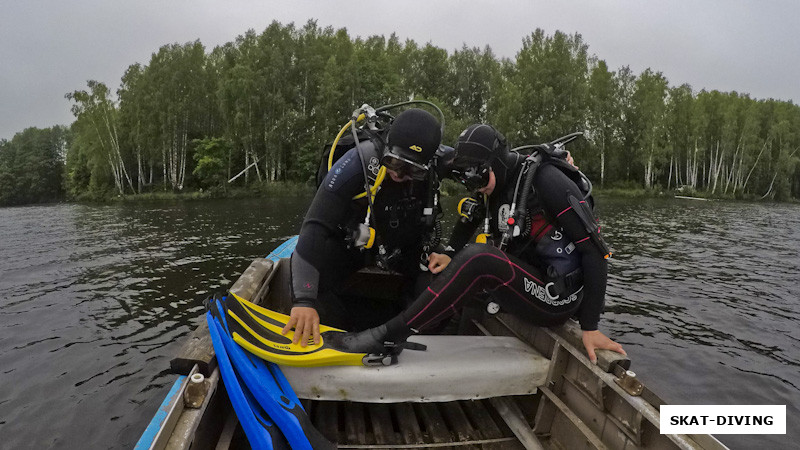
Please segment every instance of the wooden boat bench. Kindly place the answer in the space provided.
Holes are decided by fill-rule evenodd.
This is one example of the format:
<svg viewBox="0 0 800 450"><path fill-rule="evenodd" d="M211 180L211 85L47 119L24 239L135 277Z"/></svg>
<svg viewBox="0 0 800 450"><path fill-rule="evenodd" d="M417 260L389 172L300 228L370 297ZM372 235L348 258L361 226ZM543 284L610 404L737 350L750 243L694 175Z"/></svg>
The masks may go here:
<svg viewBox="0 0 800 450"><path fill-rule="evenodd" d="M550 361L515 337L499 336L415 336L409 340L428 346L426 351L404 350L399 356L398 364L380 367L350 366L306 367L282 367L283 372L292 385L298 397L317 400L357 401L379 403L414 402L437 402L487 398L501 396L534 394L546 379Z"/></svg>

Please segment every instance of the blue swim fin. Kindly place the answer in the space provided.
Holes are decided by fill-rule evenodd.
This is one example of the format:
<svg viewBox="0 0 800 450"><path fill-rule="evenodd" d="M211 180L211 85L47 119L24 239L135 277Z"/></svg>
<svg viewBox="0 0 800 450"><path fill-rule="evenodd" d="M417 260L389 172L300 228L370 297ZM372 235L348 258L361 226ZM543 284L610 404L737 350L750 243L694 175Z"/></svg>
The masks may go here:
<svg viewBox="0 0 800 450"><path fill-rule="evenodd" d="M337 447L329 441L314 427L287 380L277 365L263 360L246 351L232 340L227 324L224 303L214 298L208 306L218 325L218 330L226 352L241 379L272 420L279 428L293 449L333 449Z"/></svg>
<svg viewBox="0 0 800 450"><path fill-rule="evenodd" d="M218 323L209 311L206 316L212 341L220 370L226 390L239 420L251 445L255 449L269 450L274 449L289 449L288 444L278 428L260 406L244 383L236 373L226 352Z"/></svg>

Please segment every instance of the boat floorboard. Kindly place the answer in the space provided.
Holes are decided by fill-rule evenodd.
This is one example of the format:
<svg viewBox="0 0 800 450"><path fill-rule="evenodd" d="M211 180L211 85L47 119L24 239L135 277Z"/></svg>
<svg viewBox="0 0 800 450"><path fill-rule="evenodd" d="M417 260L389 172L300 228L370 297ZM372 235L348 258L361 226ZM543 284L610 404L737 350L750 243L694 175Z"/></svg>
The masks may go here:
<svg viewBox="0 0 800 450"><path fill-rule="evenodd" d="M494 450L523 448L511 430L487 400L468 400L433 403L403 403L385 404L350 402L303 400L303 404L313 423L324 435L341 449L380 448L437 448ZM517 403L532 403L533 395L518 398ZM521 409L530 411L531 407Z"/></svg>

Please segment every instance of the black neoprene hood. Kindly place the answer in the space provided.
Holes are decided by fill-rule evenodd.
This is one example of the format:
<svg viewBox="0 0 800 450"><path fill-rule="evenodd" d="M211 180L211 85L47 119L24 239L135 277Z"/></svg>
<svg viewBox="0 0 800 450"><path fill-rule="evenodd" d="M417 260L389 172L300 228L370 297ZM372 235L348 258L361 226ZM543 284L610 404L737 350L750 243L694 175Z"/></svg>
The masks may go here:
<svg viewBox="0 0 800 450"><path fill-rule="evenodd" d="M423 165L428 164L441 143L441 130L440 125L434 116L421 109L413 108L401 112L394 120L390 127L388 137L389 151L401 157Z"/></svg>
<svg viewBox="0 0 800 450"><path fill-rule="evenodd" d="M465 166L473 164L487 164L500 155L505 149L505 138L490 125L482 124L473 124L467 128L460 134L454 147L456 151L455 162L457 166Z"/></svg>
<svg viewBox="0 0 800 450"><path fill-rule="evenodd" d="M455 145L455 157L453 163L455 167L463 168L489 165L494 173L498 186L504 186L517 164L519 155L509 152L509 146L504 136L490 125L484 124L473 124L464 130L459 136Z"/></svg>

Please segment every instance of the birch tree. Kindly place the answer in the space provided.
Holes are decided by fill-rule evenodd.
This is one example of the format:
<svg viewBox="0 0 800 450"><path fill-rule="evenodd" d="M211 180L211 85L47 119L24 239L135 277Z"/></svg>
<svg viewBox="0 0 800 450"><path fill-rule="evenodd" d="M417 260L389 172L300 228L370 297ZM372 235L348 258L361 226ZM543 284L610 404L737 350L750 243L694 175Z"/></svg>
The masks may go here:
<svg viewBox="0 0 800 450"><path fill-rule="evenodd" d="M592 68L589 81L588 129L591 131L590 135L598 150L599 156L595 171L599 170L600 186L604 186L606 177L607 150L620 146L622 117L619 92L620 88L614 72L610 71L605 61L599 60Z"/></svg>
<svg viewBox="0 0 800 450"><path fill-rule="evenodd" d="M126 182L131 191L135 192L133 185L120 150L117 128L117 113L116 106L113 100L109 98L109 91L105 83L89 80L87 84L89 91L81 90L66 94L66 98L74 102L71 110L77 121L92 131L94 140L85 142L96 149L92 152L98 155L108 163L108 167L112 175L116 189L120 195L124 195Z"/></svg>
<svg viewBox="0 0 800 450"><path fill-rule="evenodd" d="M663 153L665 138L665 125L666 99L668 83L665 77L659 72L655 72L647 68L639 77L635 84L635 90L632 97L632 105L635 116L632 123L637 133L636 142L638 148L636 162L642 167L643 183L644 187L649 188L653 187L654 175L659 158Z"/></svg>

